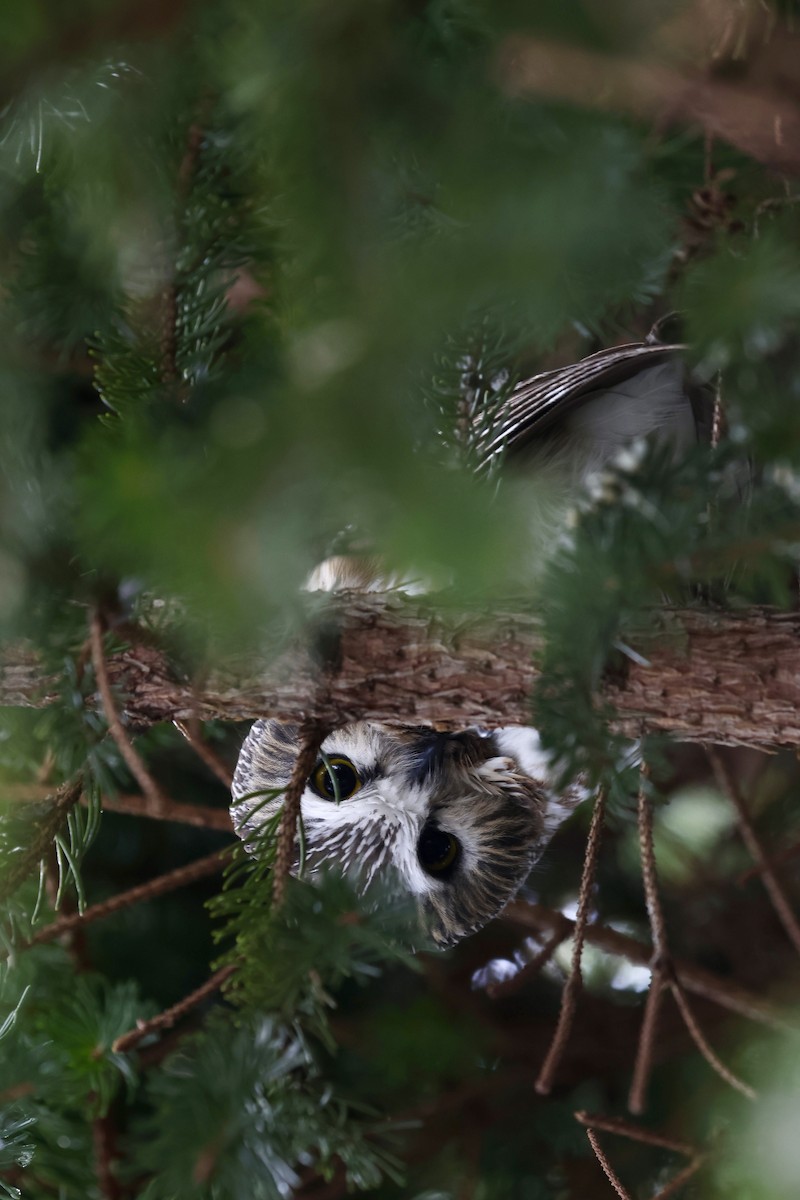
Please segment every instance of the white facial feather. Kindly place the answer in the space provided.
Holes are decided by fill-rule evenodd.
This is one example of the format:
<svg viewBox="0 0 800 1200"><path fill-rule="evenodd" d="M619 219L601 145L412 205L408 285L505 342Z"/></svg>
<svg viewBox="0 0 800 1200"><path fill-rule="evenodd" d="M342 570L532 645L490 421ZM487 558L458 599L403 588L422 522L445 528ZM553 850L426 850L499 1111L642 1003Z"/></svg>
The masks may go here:
<svg viewBox="0 0 800 1200"><path fill-rule="evenodd" d="M549 789L547 763L535 731L509 728L493 733L438 734L423 728L392 729L376 723L359 722L331 733L321 746L330 768L320 759L300 800L310 874L327 862L341 867L365 889L379 876L391 875L402 889L416 898L424 924L441 944L449 944L481 927L518 892L556 823L570 812L579 798L578 791L556 798ZM298 753L297 728L263 720L255 724L243 746L234 780L235 809L243 838L249 838L281 805L280 797L263 802L255 793L286 788ZM344 771L345 792L337 802L327 770Z"/></svg>

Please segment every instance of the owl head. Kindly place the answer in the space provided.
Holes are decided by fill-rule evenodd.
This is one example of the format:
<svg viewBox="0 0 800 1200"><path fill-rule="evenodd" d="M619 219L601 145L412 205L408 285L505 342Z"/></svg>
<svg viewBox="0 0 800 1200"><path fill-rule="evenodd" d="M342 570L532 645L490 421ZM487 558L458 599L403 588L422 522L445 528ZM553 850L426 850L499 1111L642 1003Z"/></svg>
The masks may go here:
<svg viewBox="0 0 800 1200"><path fill-rule="evenodd" d="M506 728L488 734L475 730L452 734L419 727L391 728L378 723L358 722L334 731L323 741L319 758L301 797L301 814L306 847L305 866L311 873L327 862L341 868L365 890L376 878L392 878L416 899L424 925L436 942L444 947L481 928L515 896L556 825L568 815L584 794L578 786L556 797L549 789L546 760L535 729ZM246 841L274 816L283 799L270 793L287 787L299 750L299 726L261 719L254 724L243 745L234 777L232 810L235 828Z"/></svg>

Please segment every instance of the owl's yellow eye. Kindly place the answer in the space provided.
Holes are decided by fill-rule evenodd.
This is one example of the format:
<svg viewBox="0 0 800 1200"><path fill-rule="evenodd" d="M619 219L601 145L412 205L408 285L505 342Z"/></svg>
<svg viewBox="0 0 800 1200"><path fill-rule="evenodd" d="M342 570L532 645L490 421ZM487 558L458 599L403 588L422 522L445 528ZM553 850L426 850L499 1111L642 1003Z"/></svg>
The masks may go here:
<svg viewBox="0 0 800 1200"><path fill-rule="evenodd" d="M348 758L341 756L326 756L314 771L311 778L312 787L322 798L331 799L337 802L348 799L361 788L362 782L355 768Z"/></svg>
<svg viewBox="0 0 800 1200"><path fill-rule="evenodd" d="M460 842L452 835L434 825L428 825L423 829L418 842L417 850L420 863L427 872L441 877L450 874L458 861L461 849Z"/></svg>

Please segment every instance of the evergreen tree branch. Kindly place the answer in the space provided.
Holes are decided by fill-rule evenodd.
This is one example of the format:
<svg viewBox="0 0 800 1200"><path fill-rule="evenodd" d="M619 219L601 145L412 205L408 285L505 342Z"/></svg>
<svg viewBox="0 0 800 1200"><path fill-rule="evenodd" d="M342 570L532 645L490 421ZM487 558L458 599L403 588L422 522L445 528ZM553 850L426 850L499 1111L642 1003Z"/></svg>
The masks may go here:
<svg viewBox="0 0 800 1200"><path fill-rule="evenodd" d="M79 774L74 779L63 784L48 798L52 801L45 813L37 823L31 839L21 853L15 856L11 869L7 871L0 887L0 903L4 903L27 878L50 848L54 838L63 827L73 806L79 802L83 788L83 775Z"/></svg>
<svg viewBox="0 0 800 1200"><path fill-rule="evenodd" d="M131 0L92 11L92 18L88 19L88 9L79 6L73 10L64 10L57 23L47 27L48 36L37 39L33 52L5 73L0 91L0 107L23 90L29 81L56 67L63 70L65 64L89 61L101 53L108 44L157 40L167 37L179 26L193 6L191 0Z"/></svg>
<svg viewBox="0 0 800 1200"><path fill-rule="evenodd" d="M200 690L178 678L168 659L149 646L131 646L107 657L108 680L120 697L128 721L145 725L165 720L252 719L268 715L287 720L314 720L331 728L364 717L390 722L430 724L442 729L531 723L530 700L543 643L538 619L520 607L457 614L429 599L354 594L328 601L305 643L272 662L231 662L210 673ZM666 608L654 615L652 630L633 639L644 662L625 660L621 672L610 673L600 682L599 695L617 709L612 728L627 737L662 731L682 741L761 747L800 745L800 614L758 608L732 613ZM0 704L42 707L56 701L57 681L45 672L27 646L8 646L0 668ZM324 659L315 651L320 639L317 630L325 633Z"/></svg>
<svg viewBox="0 0 800 1200"><path fill-rule="evenodd" d="M188 400L188 390L179 370L178 360L179 318L179 294L180 282L176 268L174 264L172 277L164 290L162 298L161 367L162 382L172 389L179 403L184 405ZM182 223L182 211L189 193L202 146L204 128L195 120L189 127L185 151L179 166L176 204L178 211L177 223L180 229Z"/></svg>

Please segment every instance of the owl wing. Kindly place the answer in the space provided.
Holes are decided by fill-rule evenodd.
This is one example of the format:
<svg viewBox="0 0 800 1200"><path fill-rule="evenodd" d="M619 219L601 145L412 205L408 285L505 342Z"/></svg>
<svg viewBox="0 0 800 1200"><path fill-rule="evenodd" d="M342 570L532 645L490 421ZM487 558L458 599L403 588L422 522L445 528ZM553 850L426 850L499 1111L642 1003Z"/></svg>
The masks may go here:
<svg viewBox="0 0 800 1200"><path fill-rule="evenodd" d="M538 374L518 384L506 402L492 415L491 428L481 440L480 467L485 469L499 455L506 456L515 453L547 431L583 401L658 364L673 358L686 347L680 344L662 344L654 341L628 344L599 351L573 364ZM687 384L687 395L693 400Z"/></svg>

